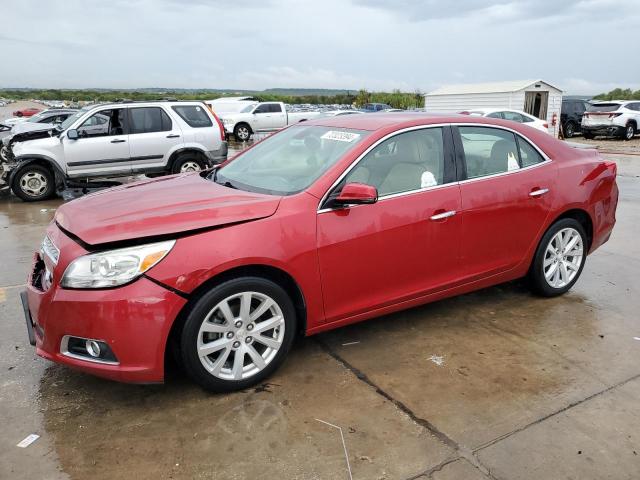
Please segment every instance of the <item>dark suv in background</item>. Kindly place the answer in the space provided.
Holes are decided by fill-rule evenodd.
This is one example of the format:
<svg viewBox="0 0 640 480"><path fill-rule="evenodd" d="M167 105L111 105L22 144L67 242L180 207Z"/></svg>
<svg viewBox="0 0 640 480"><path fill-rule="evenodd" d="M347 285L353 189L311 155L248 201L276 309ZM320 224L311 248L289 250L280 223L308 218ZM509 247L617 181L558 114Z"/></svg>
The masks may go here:
<svg viewBox="0 0 640 480"><path fill-rule="evenodd" d="M583 115L589 105L589 101L578 99L562 99L561 116L561 120L562 130L565 138L571 138L578 132L581 130L581 124Z"/></svg>

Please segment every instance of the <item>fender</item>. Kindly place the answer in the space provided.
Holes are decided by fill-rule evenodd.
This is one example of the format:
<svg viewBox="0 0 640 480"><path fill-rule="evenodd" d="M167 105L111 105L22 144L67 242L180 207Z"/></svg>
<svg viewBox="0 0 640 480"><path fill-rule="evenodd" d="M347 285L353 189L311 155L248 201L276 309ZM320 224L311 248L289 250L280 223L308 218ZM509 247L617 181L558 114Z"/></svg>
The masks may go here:
<svg viewBox="0 0 640 480"><path fill-rule="evenodd" d="M15 157L16 165L11 171L9 175L8 184L12 184L13 179L19 170L24 166L33 163L45 164L51 167L54 173L56 185L65 185L66 174L56 162L52 158L45 155L37 154L30 154L26 155Z"/></svg>
<svg viewBox="0 0 640 480"><path fill-rule="evenodd" d="M197 146L192 144L183 144L183 145L169 153L169 158L167 164L167 168L171 169L173 166L173 164L177 158L179 156L183 153L188 152L195 151L203 155L208 163L209 159L205 150L201 146Z"/></svg>

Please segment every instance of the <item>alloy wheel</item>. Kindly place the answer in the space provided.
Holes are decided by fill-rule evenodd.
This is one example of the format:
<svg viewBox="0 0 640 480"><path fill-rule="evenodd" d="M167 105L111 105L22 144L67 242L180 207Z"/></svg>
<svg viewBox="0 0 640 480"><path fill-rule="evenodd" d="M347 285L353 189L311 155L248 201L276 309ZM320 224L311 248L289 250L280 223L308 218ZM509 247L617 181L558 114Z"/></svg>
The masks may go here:
<svg viewBox="0 0 640 480"><path fill-rule="evenodd" d="M240 140L244 141L248 140L250 133L249 135L249 131L247 127L242 126L237 129L238 136Z"/></svg>
<svg viewBox="0 0 640 480"><path fill-rule="evenodd" d="M200 166L197 162L193 161L187 161L180 167L180 171L181 173L190 172L197 172L201 170Z"/></svg>
<svg viewBox="0 0 640 480"><path fill-rule="evenodd" d="M553 288L562 288L572 282L580 270L584 255L584 247L582 237L576 229L572 228L564 228L556 233L549 242L546 248L542 267L545 280Z"/></svg>
<svg viewBox="0 0 640 480"><path fill-rule="evenodd" d="M625 137L627 140L631 140L634 136L635 130L633 126L634 125L628 125L626 128L626 132Z"/></svg>
<svg viewBox="0 0 640 480"><path fill-rule="evenodd" d="M20 187L23 192L28 195L33 197L37 197L43 194L47 190L48 186L48 182L45 176L38 172L26 172L20 179Z"/></svg>
<svg viewBox="0 0 640 480"><path fill-rule="evenodd" d="M284 340L285 322L281 307L270 296L257 292L242 292L230 296L221 301L207 314L200 327L197 339L197 349L200 362L211 375L224 380L243 380L255 375L264 369L276 356Z"/></svg>

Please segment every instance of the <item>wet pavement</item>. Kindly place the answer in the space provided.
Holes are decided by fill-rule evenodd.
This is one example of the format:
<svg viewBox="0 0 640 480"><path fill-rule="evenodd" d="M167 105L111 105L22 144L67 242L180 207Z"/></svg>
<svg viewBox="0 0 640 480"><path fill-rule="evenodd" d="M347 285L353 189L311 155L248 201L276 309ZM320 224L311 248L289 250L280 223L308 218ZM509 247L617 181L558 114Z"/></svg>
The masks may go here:
<svg viewBox="0 0 640 480"><path fill-rule="evenodd" d="M29 268L32 253L61 200L30 205L13 198L0 199L0 473L0 479L114 478L233 479L275 478L318 479L349 478L340 431L318 420L341 427L354 479L414 478L451 479L636 479L640 470L640 286L637 280L640 270L640 157L607 155L620 164L618 222L611 240L589 258L581 278L571 292L561 298L543 299L532 296L521 282L513 282L301 340L281 369L263 386L230 395L210 395L189 383L178 370L171 371L164 385L142 386L113 383L67 369L36 357L28 342L18 295ZM32 432L41 437L24 450L15 445Z"/></svg>

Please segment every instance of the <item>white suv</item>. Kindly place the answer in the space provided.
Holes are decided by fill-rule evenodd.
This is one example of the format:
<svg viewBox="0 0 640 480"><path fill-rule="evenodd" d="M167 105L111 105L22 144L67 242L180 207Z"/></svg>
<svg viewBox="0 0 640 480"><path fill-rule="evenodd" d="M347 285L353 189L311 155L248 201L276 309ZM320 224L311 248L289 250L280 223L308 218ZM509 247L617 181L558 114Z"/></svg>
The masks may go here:
<svg viewBox="0 0 640 480"><path fill-rule="evenodd" d="M20 134L12 138L9 151L0 167L0 189L3 182L19 197L26 201L42 200L53 196L57 189L68 187L97 178L128 176L134 174L155 174L176 173L201 170L227 159L227 147L223 124L202 102L160 101L156 102L134 102L97 105L83 109L52 130Z"/></svg>
<svg viewBox="0 0 640 480"><path fill-rule="evenodd" d="M603 135L616 136L630 141L639 130L640 126L640 101L605 101L591 104L583 115L581 125L582 134L585 138L590 139L597 135Z"/></svg>

